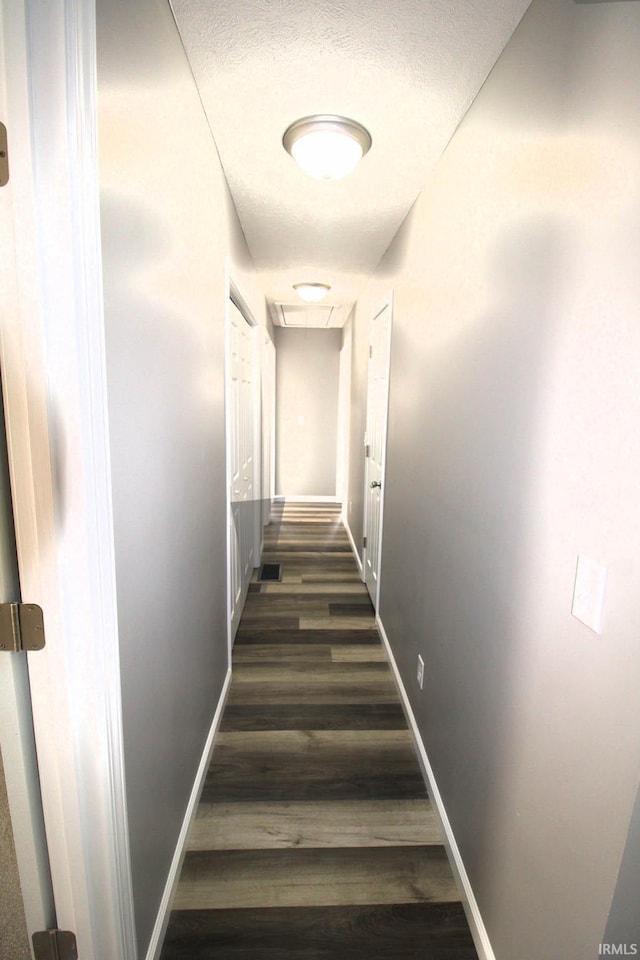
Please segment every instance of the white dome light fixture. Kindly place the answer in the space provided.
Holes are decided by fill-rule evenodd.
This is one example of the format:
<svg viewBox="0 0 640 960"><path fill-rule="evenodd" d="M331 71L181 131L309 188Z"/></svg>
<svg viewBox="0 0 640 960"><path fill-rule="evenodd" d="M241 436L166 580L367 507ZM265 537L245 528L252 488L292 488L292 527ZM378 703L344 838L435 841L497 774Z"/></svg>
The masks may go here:
<svg viewBox="0 0 640 960"><path fill-rule="evenodd" d="M327 295L331 288L328 284L320 283L301 282L293 285L293 289L297 292L301 299L306 302L311 303L319 302Z"/></svg>
<svg viewBox="0 0 640 960"><path fill-rule="evenodd" d="M347 175L370 149L372 142L369 132L360 124L353 120L333 115L315 115L296 120L286 131L283 137L283 145L304 171L313 178L321 180L332 180L339 179Z"/></svg>

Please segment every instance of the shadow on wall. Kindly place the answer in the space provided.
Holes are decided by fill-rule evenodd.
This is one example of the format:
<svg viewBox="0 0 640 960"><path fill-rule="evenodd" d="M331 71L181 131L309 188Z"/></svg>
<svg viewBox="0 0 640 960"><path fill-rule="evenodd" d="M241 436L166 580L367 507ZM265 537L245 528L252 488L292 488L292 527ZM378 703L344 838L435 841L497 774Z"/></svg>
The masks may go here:
<svg viewBox="0 0 640 960"><path fill-rule="evenodd" d="M174 250L166 239L165 224L143 205L134 205L129 199L104 190L101 204L104 268L107 355L109 375L111 427L114 443L125 443L130 454L124 469L129 477L133 469L144 471L150 430L155 432L155 452L162 455L162 463L155 463L157 489L161 493L164 476L179 471L173 439L185 431L181 408L188 406L193 412L193 435L184 437L186 448L196 441L205 406L212 423L218 424L220 435L224 437L224 390L218 362L223 356L222 307L219 316L219 331L214 335L210 315L195 323L188 285L176 273L180 261L188 253ZM214 475L224 478L224 466L215 459ZM163 436L168 442L162 447Z"/></svg>
<svg viewBox="0 0 640 960"><path fill-rule="evenodd" d="M423 304L411 303L412 324L403 324L402 288L393 345L381 613L404 676L413 679L418 652L425 658L425 690L419 697L414 683L409 683L412 703L474 889L485 891L483 914L490 925L493 889L504 888L504 876L495 875L500 838L499 811L503 808L502 785L512 759L514 704L518 697L518 597L522 593L536 448L536 426L543 374L552 348L555 322L548 305L560 297L565 236L560 222L524 222L518 232L507 235L489 267L491 288L502 294L482 316L469 303L466 319L429 315L428 277L423 278ZM422 331L415 319L424 316Z"/></svg>
<svg viewBox="0 0 640 960"><path fill-rule="evenodd" d="M139 945L149 941L192 783L226 671L225 454L222 293L198 260L189 271L188 234L153 214L155 210L104 189L101 204L107 372L124 737L131 856ZM217 291L221 301L218 317L211 305Z"/></svg>

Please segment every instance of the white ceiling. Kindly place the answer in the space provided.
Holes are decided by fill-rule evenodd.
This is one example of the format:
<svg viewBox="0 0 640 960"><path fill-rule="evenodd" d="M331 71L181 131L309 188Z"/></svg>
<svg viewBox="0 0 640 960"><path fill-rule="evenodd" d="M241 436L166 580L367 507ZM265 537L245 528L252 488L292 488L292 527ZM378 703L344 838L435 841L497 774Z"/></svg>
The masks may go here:
<svg viewBox="0 0 640 960"><path fill-rule="evenodd" d="M525 11L531 0L170 0L212 130L225 174L275 322L283 315L273 304L298 302L291 284L301 281L327 282L333 288L325 302L334 305L330 326L340 326L417 197L459 123ZM282 134L295 119L314 113L340 114L358 120L371 132L373 147L353 173L338 182L315 181L302 172L282 147Z"/></svg>

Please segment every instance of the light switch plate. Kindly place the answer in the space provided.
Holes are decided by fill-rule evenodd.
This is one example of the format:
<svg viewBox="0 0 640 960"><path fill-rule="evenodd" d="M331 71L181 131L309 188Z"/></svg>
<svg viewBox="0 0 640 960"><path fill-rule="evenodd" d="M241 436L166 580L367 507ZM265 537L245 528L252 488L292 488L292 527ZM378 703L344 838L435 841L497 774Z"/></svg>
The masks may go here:
<svg viewBox="0 0 640 960"><path fill-rule="evenodd" d="M607 577L607 567L583 555L578 555L572 610L573 616L597 633L601 634L604 612L604 605Z"/></svg>

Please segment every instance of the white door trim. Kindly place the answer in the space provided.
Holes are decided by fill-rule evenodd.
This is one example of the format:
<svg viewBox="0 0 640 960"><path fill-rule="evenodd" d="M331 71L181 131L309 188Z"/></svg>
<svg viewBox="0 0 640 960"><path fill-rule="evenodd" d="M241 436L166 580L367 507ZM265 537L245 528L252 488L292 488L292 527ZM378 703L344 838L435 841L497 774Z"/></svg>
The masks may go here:
<svg viewBox="0 0 640 960"><path fill-rule="evenodd" d="M231 667L233 641L232 608L232 564L230 534L232 521L232 487L230 450L232 441L230 412L231 408L231 367L230 330L231 322L229 304L233 303L247 322L256 338L260 329L250 308L232 274L230 259L225 257L224 353L225 371L224 384L225 435L226 449L226 525L227 533L226 554L227 576L227 630L228 666ZM253 525L254 555L254 563L260 563L263 533L259 505L261 496L262 474L260 426L261 394L260 345L257 338L254 343L253 355L256 377L254 396L253 425L254 501L256 514Z"/></svg>
<svg viewBox="0 0 640 960"><path fill-rule="evenodd" d="M3 0L2 13L7 55L8 114L19 312L5 319L0 347L5 378L6 418L22 594L45 610L47 644L44 651L29 656L33 714L46 830L58 926L75 931L82 960L112 957L136 960L136 945L125 792L104 345L96 128L97 103L95 4L86 0L50 0L45 4Z"/></svg>
<svg viewBox="0 0 640 960"><path fill-rule="evenodd" d="M391 342L393 322L393 291L389 291L384 301L374 313L372 319L371 324L387 309L389 310L389 345L387 355L387 367L386 371L387 391L385 410L382 449L380 503L379 547L376 568L376 582L375 597L373 601L376 615L379 611L383 541L384 508L386 477L386 460L388 425L388 414L391 356ZM368 498L369 479L366 452L367 436L365 435L364 503L363 520L363 528L365 535L368 527ZM366 575L367 548L363 546L361 559L362 569L362 578L364 583ZM370 367L367 382L367 408L368 406Z"/></svg>
<svg viewBox="0 0 640 960"><path fill-rule="evenodd" d="M55 926L55 908L44 822L34 734L27 660L26 654L2 654L0 658L0 743L26 929L29 943L34 932ZM6 602L18 601L21 597L15 549L15 528L8 472L5 476L6 436L3 410L0 426L1 465L0 544L1 561L0 570L1 601ZM0 288L2 292L3 324L5 328L5 317L16 317L20 312L15 245L12 241L14 233L13 183L11 179L0 191L0 234L5 240L0 265ZM0 84L0 117L6 122L8 113L6 76L4 72L12 63L4 41L4 19L0 17ZM8 38L15 56L16 50L24 49L24 35L20 41L15 36ZM0 362L4 370L4 355L0 346Z"/></svg>
<svg viewBox="0 0 640 960"><path fill-rule="evenodd" d="M343 520L346 524L348 517L348 479L351 409L351 382L353 323L350 316L348 322L342 329L342 343L340 351L339 364L337 444L336 469L336 497L343 506Z"/></svg>
<svg viewBox="0 0 640 960"><path fill-rule="evenodd" d="M273 504L275 483L275 348L268 331L264 328L262 342L261 359L262 438L263 460L261 501L262 505L262 522L263 528L269 523ZM262 547L264 543L264 532L261 539Z"/></svg>

